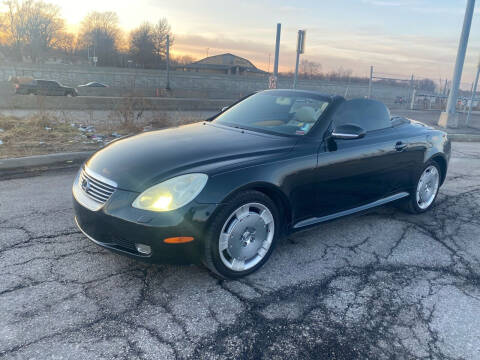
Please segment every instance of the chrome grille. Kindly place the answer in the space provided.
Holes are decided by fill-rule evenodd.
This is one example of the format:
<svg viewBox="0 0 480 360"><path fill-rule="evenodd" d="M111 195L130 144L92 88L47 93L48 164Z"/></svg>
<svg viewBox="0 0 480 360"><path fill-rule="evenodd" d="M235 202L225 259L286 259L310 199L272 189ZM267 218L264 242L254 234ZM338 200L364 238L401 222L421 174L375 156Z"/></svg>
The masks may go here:
<svg viewBox="0 0 480 360"><path fill-rule="evenodd" d="M115 187L103 181L101 181L90 172L89 174L84 168L81 173L79 181L80 186L85 194L92 199L100 204L104 204L111 196L115 190Z"/></svg>

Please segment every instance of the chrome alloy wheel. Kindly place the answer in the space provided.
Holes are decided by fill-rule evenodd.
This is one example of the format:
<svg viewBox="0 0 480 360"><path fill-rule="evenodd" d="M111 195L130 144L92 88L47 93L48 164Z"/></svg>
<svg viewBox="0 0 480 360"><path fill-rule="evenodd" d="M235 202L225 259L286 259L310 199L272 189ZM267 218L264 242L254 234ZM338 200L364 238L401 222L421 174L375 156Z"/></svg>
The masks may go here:
<svg viewBox="0 0 480 360"><path fill-rule="evenodd" d="M440 178L438 169L434 166L430 164L424 171L421 176L417 185L416 194L416 201L419 208L423 210L427 209L431 205L434 200L438 190Z"/></svg>
<svg viewBox="0 0 480 360"><path fill-rule="evenodd" d="M271 246L274 235L274 219L272 213L265 205L258 203L249 203L240 207L229 216L222 228L219 239L219 252L221 260L226 267L234 271L243 271L251 269L255 266L264 258Z"/></svg>

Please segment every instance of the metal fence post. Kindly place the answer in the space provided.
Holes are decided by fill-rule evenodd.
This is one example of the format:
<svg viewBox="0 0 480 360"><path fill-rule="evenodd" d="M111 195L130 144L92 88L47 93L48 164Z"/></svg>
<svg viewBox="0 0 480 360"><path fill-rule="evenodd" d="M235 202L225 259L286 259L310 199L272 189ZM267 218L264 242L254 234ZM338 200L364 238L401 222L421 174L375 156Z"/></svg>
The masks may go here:
<svg viewBox="0 0 480 360"><path fill-rule="evenodd" d="M477 65L477 70L475 79L472 91L469 109L468 110L467 118L466 119L465 126L468 126L471 117L471 113L473 105L475 95L477 88L480 72L480 61Z"/></svg>
<svg viewBox="0 0 480 360"><path fill-rule="evenodd" d="M373 73L373 66L371 66L370 69L370 75L368 89L368 93L367 98L370 99L372 95L372 91Z"/></svg>
<svg viewBox="0 0 480 360"><path fill-rule="evenodd" d="M411 100L413 96L414 84L414 76L412 73L410 81L409 98L409 100Z"/></svg>
<svg viewBox="0 0 480 360"><path fill-rule="evenodd" d="M416 90L414 87L412 94L410 106L410 110L414 110L415 98L416 94Z"/></svg>

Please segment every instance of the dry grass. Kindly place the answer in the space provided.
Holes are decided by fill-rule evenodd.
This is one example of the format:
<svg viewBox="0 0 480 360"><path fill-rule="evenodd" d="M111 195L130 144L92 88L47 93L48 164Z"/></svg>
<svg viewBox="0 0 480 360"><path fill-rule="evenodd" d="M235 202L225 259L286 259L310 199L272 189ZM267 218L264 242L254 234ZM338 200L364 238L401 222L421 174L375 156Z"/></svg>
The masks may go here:
<svg viewBox="0 0 480 360"><path fill-rule="evenodd" d="M45 114L25 118L21 118L0 116L0 134L0 139L3 143L0 147L0 158L17 157L58 152L89 150L97 148L99 144L89 144L85 143L85 139L77 128L72 127L69 123L62 122L57 119Z"/></svg>
<svg viewBox="0 0 480 360"><path fill-rule="evenodd" d="M112 119L100 122L92 122L86 125L93 125L95 129L94 133L81 132L77 127L72 126L68 115L64 114L58 117L41 110L35 115L23 118L0 115L0 139L3 143L0 147L0 159L63 152L69 152L95 150L103 146L104 142L93 141L87 137L95 134L107 136L106 141L114 139L110 135L114 132L120 135L127 135L139 133L143 131L167 128L199 121L198 117L192 116L174 116L174 120L168 120L166 114L159 112L154 118L130 121L124 121L124 119Z"/></svg>

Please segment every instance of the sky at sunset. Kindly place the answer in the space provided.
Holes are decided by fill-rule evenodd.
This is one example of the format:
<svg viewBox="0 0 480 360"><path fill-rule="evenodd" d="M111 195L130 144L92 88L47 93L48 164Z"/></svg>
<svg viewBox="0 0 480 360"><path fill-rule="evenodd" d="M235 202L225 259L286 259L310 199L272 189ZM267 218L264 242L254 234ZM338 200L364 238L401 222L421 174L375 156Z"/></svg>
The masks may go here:
<svg viewBox="0 0 480 360"><path fill-rule="evenodd" d="M282 22L282 39L280 59L281 71L294 70L296 34L298 29L307 29L307 43L304 58L321 63L323 72L339 68L350 69L357 75L366 76L372 64L379 73L397 74L408 78L412 73L419 77L430 77L436 80L451 76L467 0L314 0L303 1L265 0L202 0L138 0L134 1L114 0L84 0L80 1L48 0L61 6L63 15L71 26L76 26L89 11L116 11L119 16L121 26L127 30L135 27L144 21L154 22L163 17L167 18L175 35L174 54L189 54L199 59L209 55L230 52L247 58L260 68L268 70L270 54L272 70L276 22ZM480 55L480 4L474 17L463 79L464 86L474 78L475 65Z"/></svg>

